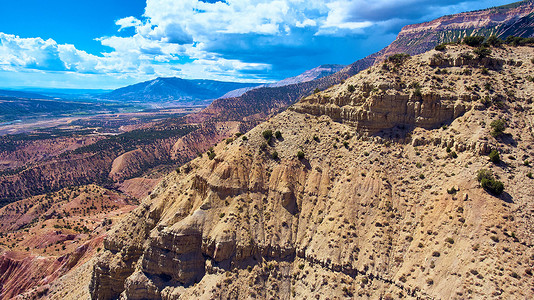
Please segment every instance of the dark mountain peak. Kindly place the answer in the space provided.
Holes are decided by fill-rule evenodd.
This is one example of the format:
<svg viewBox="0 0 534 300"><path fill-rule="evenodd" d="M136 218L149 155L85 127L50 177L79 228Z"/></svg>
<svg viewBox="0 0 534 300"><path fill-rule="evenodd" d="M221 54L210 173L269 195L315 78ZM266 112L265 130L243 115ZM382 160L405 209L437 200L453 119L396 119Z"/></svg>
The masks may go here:
<svg viewBox="0 0 534 300"><path fill-rule="evenodd" d="M135 84L115 90L107 94L103 95L104 98L114 100L131 101L166 102L170 102L170 105L177 104L196 104L210 104L208 100L217 98L232 90L259 85L259 83L250 83L228 82L199 79L185 79L177 77L159 77L155 79Z"/></svg>

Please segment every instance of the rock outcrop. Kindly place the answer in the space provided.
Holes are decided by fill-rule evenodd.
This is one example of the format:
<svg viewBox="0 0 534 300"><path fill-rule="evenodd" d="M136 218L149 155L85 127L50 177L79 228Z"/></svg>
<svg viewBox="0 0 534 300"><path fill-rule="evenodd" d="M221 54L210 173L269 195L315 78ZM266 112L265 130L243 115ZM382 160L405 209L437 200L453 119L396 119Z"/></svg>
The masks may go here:
<svg viewBox="0 0 534 300"><path fill-rule="evenodd" d="M386 298L446 298L531 297L534 293L532 286L533 245L531 219L533 186L527 174L534 154L531 149L534 126L531 117L534 87L528 77L534 67L530 61L532 47L493 49L493 57L508 62L500 68L486 70L466 64L430 66L430 61L438 53L432 52L407 59L400 65L380 65L349 79L343 84L305 98L290 109L257 126L241 138L222 143L213 149L214 156L199 157L165 178L139 208L114 228L105 241L105 248L96 260L92 274L90 289L93 299L160 299L217 298L347 298L351 297ZM497 198L481 188L475 177L480 168L490 169L504 184L506 192ZM494 139L487 124L496 119L507 120L506 135ZM497 148L506 162L496 166L480 153ZM450 45L444 56L454 60L470 48ZM487 81L492 87L483 91L472 86ZM269 138L265 130L280 131L280 135Z"/></svg>

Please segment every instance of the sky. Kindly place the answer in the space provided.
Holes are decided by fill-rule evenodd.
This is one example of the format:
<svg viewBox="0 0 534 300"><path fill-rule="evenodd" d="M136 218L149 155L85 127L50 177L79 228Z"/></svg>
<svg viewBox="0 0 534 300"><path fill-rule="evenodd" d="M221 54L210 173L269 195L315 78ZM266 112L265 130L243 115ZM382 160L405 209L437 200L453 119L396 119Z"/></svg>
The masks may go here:
<svg viewBox="0 0 534 300"><path fill-rule="evenodd" d="M444 15L508 4L511 0L311 0L110 0L0 0L0 88L56 88L111 89L160 77L176 76L181 78L249 82L272 82L296 75L322 64L349 64L381 49L391 43L404 25L428 21Z"/></svg>

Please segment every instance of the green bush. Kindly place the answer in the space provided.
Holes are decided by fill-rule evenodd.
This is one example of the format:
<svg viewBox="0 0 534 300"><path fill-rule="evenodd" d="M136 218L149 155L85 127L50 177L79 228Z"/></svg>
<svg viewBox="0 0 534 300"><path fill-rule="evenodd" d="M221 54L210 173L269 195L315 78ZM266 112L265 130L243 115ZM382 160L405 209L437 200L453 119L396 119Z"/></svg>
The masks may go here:
<svg viewBox="0 0 534 300"><path fill-rule="evenodd" d="M216 154L213 152L208 152L208 157L211 161L212 160L215 158Z"/></svg>
<svg viewBox="0 0 534 300"><path fill-rule="evenodd" d="M505 41L506 44L513 46L518 46L530 44L534 43L534 38L527 38L512 36L508 36Z"/></svg>
<svg viewBox="0 0 534 300"><path fill-rule="evenodd" d="M463 43L469 46L473 47L477 47L481 45L484 41L485 37L483 36L467 36L463 39Z"/></svg>
<svg viewBox="0 0 534 300"><path fill-rule="evenodd" d="M270 140L272 138L273 134L272 130L266 130L262 132L263 137L267 140Z"/></svg>
<svg viewBox="0 0 534 300"><path fill-rule="evenodd" d="M495 179L491 171L490 171L486 169L482 169L478 171L477 176L477 180L480 184L483 189L490 193L495 195L499 195L503 193L504 189L504 186L502 182Z"/></svg>
<svg viewBox="0 0 534 300"><path fill-rule="evenodd" d="M278 130L275 132L275 137L278 139L280 139L282 136L281 132Z"/></svg>
<svg viewBox="0 0 534 300"><path fill-rule="evenodd" d="M490 48L482 46L480 47L479 47L472 51L478 56L479 59L484 58L490 56L492 52Z"/></svg>
<svg viewBox="0 0 534 300"><path fill-rule="evenodd" d="M502 45L503 43L503 41L495 36L496 35L493 35L489 37L486 42L487 44L494 47L498 47Z"/></svg>
<svg viewBox="0 0 534 300"><path fill-rule="evenodd" d="M357 89L353 86L355 85L349 84L347 87L348 92L352 92L351 93L355 91Z"/></svg>
<svg viewBox="0 0 534 300"><path fill-rule="evenodd" d="M505 129L506 129L506 124L504 120L500 119L496 120L495 120L490 123L490 128L491 126L492 130L490 133L493 137L497 137L503 134Z"/></svg>
<svg viewBox="0 0 534 300"><path fill-rule="evenodd" d="M297 154L297 158L300 160L304 159L305 155L303 151L298 151Z"/></svg>
<svg viewBox="0 0 534 300"><path fill-rule="evenodd" d="M402 65L403 63L411 57L409 54L403 53L399 53L401 54L396 54L389 56L387 60L390 62L391 62L398 66Z"/></svg>
<svg viewBox="0 0 534 300"><path fill-rule="evenodd" d="M314 93L315 94L319 93L320 91L320 89L319 88L315 88Z"/></svg>
<svg viewBox="0 0 534 300"><path fill-rule="evenodd" d="M417 97L421 98L422 96L421 88L420 87L416 87L413 93L414 97Z"/></svg>
<svg viewBox="0 0 534 300"><path fill-rule="evenodd" d="M275 150L272 154L272 158L275 160L277 160L279 157L277 150L276 152Z"/></svg>
<svg viewBox="0 0 534 300"><path fill-rule="evenodd" d="M500 161L501 161L499 152L496 150L492 150L490 154L489 155L490 161L496 164L500 163Z"/></svg>
<svg viewBox="0 0 534 300"><path fill-rule="evenodd" d="M446 45L444 44L438 44L440 45L436 45L434 49L438 51L442 51L446 50Z"/></svg>
<svg viewBox="0 0 534 300"><path fill-rule="evenodd" d="M242 140L245 141L249 140L248 139L247 136L242 136Z"/></svg>

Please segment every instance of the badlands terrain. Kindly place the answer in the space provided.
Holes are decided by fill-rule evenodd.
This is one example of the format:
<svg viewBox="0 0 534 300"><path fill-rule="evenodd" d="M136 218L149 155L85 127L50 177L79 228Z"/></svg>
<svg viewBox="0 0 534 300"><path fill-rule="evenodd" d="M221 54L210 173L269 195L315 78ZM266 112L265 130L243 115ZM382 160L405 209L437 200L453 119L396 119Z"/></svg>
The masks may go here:
<svg viewBox="0 0 534 300"><path fill-rule="evenodd" d="M532 249L533 141L533 48L527 45L484 48L453 44L432 51L437 44L459 40L473 34L532 37L534 1L522 1L511 5L444 17L425 23L406 26L390 46L350 65L335 74L313 79L309 76L291 78L291 85L240 90L198 112L198 107L111 114L104 118L83 117L24 135L3 136L0 143L0 298L100 299L123 298L134 299L247 298L270 299L418 298L427 299L532 298L534 253ZM26 130L13 122L13 131Z"/></svg>
<svg viewBox="0 0 534 300"><path fill-rule="evenodd" d="M126 298L130 299L251 298L316 298L323 299L360 298L530 298L534 295L532 269L534 261L532 216L534 187L532 178L533 142L533 51L531 47L493 47L481 55L479 49L463 45L447 45L443 51L434 50L414 57L397 55L331 88L305 98L242 136L228 139L166 177L133 212L112 228L96 258L85 265L84 279L66 278L49 290L49 297L65 298L72 292L97 299ZM505 191L494 188L497 182L502 182ZM487 178L493 183L481 187Z"/></svg>

